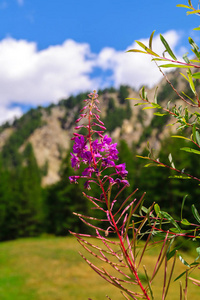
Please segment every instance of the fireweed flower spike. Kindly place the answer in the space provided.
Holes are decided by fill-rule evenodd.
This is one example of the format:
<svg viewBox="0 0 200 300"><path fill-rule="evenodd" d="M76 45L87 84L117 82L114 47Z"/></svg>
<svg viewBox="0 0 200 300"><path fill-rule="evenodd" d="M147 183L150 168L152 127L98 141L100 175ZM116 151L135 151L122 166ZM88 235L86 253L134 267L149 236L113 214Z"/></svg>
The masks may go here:
<svg viewBox="0 0 200 300"><path fill-rule="evenodd" d="M114 263L105 256L105 251L95 246L93 247L100 250L99 254L97 255L87 247L88 243L83 237L92 237L88 235L73 233L82 245L88 252L101 260L109 263L117 271L124 277L121 279L117 279L104 270L100 270L83 256L86 261L100 276L121 289L123 294L125 293L132 299L137 299L137 297L150 300L147 289L143 287L138 275L137 267L135 263L134 255L127 250L127 244L130 249L130 244L127 232L131 216L143 199L143 195L134 209L133 206L136 199L130 201L127 206L128 202L138 189L133 192L120 205L117 205L118 197L129 184L126 178L128 173L125 163L117 164L118 156L117 143L112 143L112 139L107 135L103 133L106 129L97 112L100 114L98 95L95 91L88 95L88 99L84 100L86 105L80 110L80 117L75 122L80 124L74 129L84 129L87 134L74 133L73 153L71 153L71 162L72 166L75 170L79 169L81 164L85 165L85 169L80 176L69 176L70 183L77 183L81 179L85 180L84 188L90 190L93 183L99 187L100 191L99 198L93 197L84 193L83 194L94 206L94 208L99 210L105 214L105 220L79 214L76 214L84 223L96 230L96 238L101 240L108 249L106 252L112 254L119 262L119 253L124 259L120 259L120 264ZM132 272L134 278L131 284L136 284L140 286L141 293L131 291L120 283L130 283L130 277L124 271L125 268ZM106 238L110 233L116 234L119 241L115 243L118 248L118 252L111 249ZM118 191L112 200L111 192L115 184ZM100 228L91 222L96 221L104 226ZM130 210L130 217L128 217L127 210ZM104 231L104 236L99 233ZM128 277L128 281L122 279ZM123 268L122 271L119 266Z"/></svg>
<svg viewBox="0 0 200 300"><path fill-rule="evenodd" d="M106 169L111 168L114 170L109 181L111 185L122 183L122 184L127 185L129 184L127 180L124 180L128 173L125 168L125 163L117 165L116 162L118 160L118 156L117 143L112 143L112 139L106 135L104 137L103 134L104 130L106 129L103 122L101 121L99 115L95 112L101 112L97 105L99 104L98 95L95 90L94 92L88 95L88 99L84 100L87 104L81 111L80 117L76 121L76 123L82 122L83 123L83 119L86 119L87 123L75 127L76 130L83 128L87 128L87 133L85 136L80 134L79 135L75 134L74 141L73 149L73 153L71 153L71 162L72 166L75 170L79 169L81 163L87 165L81 176L70 176L70 183L77 183L79 178L83 178L90 179L99 184L99 178L102 177L101 182L105 182L108 176L104 175ZM95 133L100 138L93 140ZM84 186L90 188L90 185L88 183ZM95 128L99 127L101 130L100 132ZM81 113L84 111L84 114Z"/></svg>

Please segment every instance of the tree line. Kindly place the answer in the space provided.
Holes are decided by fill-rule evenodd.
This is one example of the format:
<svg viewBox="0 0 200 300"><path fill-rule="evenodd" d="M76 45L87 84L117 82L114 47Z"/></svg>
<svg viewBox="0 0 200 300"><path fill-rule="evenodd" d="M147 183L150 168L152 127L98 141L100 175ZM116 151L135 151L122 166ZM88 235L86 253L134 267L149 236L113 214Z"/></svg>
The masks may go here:
<svg viewBox="0 0 200 300"><path fill-rule="evenodd" d="M85 232L85 225L78 218L74 217L73 212L75 211L86 215L91 208L86 198L82 196L83 186L81 182L79 185L71 185L68 178L75 171L71 168L70 161L70 151L66 153L66 156L62 163L60 173L60 180L56 183L50 186L43 188L41 185L41 170L37 164L32 145L29 142L22 153L16 152L18 159L12 158L18 163L14 167L10 168L9 164L5 164L5 158L1 152L0 159L0 240L6 240L15 239L20 237L37 236L43 233L59 235L67 235L69 230ZM126 162L128 172L128 179L130 183L129 189L121 194L121 201L130 194L131 190L139 189L136 195L139 199L143 192L146 192L145 201L146 206L153 201L159 204L163 210L167 208L169 212L176 216L177 219L180 219L181 206L183 199L187 194L183 213L184 217L190 219L190 211L191 204L195 201L198 210L200 208L196 197L200 195L200 190L197 182L192 180L167 179L174 174L170 169L158 167L145 168L145 161L135 156L137 153L136 145L129 147L126 142L122 140L118 143L119 157L119 162ZM200 170L200 163L198 159L198 155L191 155L188 157L185 152L180 150L186 143L184 140L174 139L172 145L172 139L165 139L162 143L161 149L157 155L161 161L168 161L168 153L172 153L173 161L177 168L181 170L184 164L184 172L189 173L192 168L194 175L199 176ZM98 196L98 187L92 187L92 196ZM77 174L83 171L79 170Z"/></svg>

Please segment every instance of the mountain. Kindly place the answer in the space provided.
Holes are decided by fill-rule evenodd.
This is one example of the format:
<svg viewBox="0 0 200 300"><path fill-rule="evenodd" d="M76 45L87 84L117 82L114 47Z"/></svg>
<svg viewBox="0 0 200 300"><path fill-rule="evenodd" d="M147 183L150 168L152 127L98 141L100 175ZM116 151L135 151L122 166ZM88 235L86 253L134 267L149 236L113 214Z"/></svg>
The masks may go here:
<svg viewBox="0 0 200 300"><path fill-rule="evenodd" d="M22 153L28 143L32 144L33 150L42 175L42 186L50 185L58 181L60 177L59 172L62 160L70 148L70 140L73 136L75 121L78 118L79 112L83 104L82 100L87 98L87 93L83 93L76 96L72 96L66 99L62 99L57 105L53 104L47 107L39 107L36 109L32 109L25 114L20 118L15 120L11 125L7 123L0 127L0 149L3 159L3 163L9 167L13 167L16 163L12 157L13 153ZM125 140L129 146L135 145L138 152L142 151L146 145L148 139L152 147L159 150L161 140L169 134L175 127L163 125L171 122L168 116L162 117L154 115L155 110L151 109L147 109L143 110L144 106L141 105L135 106L138 101L130 100L125 100L125 98L139 98L139 92L127 86L121 86L118 90L111 88L99 91L100 110L102 111L101 118L104 122L107 129L114 141ZM171 87L166 82L164 78L158 85L158 90L156 86L151 89L146 89L149 98L152 102L156 91L159 104L165 105L170 99L172 107L177 96ZM168 74L168 77L177 90L184 90L185 94L189 93L189 88L183 81L181 75L179 75L180 70L176 70Z"/></svg>

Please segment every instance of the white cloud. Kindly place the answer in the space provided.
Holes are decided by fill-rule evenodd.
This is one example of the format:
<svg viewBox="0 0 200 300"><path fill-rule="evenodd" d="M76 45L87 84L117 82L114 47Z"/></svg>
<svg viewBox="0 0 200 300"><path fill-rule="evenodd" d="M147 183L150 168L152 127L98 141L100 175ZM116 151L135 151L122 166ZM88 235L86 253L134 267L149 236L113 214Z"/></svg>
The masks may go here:
<svg viewBox="0 0 200 300"><path fill-rule="evenodd" d="M1 124L7 121L10 121L14 120L15 117L20 117L22 114L22 109L21 111L20 107L9 108L2 106L0 106L0 124Z"/></svg>
<svg viewBox="0 0 200 300"><path fill-rule="evenodd" d="M139 88L142 84L145 85L152 86L160 80L162 76L155 64L151 60L151 56L139 53L134 53L132 52L128 53L124 52L131 49L137 49L144 50L138 46L136 42L135 42L124 51L117 51L112 48L104 48L100 53L98 57L98 65L105 70L108 69L112 69L113 73L112 80L117 88L120 84L127 84L133 87ZM168 31L164 36L170 45L170 47L174 50L178 42L179 38L177 32L173 31ZM164 51L164 47L161 42L158 34L153 41L153 50L159 54L160 54ZM148 45L148 39L141 39L140 41L146 45Z"/></svg>
<svg viewBox="0 0 200 300"><path fill-rule="evenodd" d="M21 40L18 41L11 38L7 38L0 42L0 92L1 104L9 104L13 101L19 103L37 105L59 100L60 98L68 96L72 93L87 89L92 90L95 81L89 78L89 73L92 72L92 68L94 64L94 59L87 44L79 44L71 40L67 40L64 44L50 47L42 51L37 50L36 44Z"/></svg>
<svg viewBox="0 0 200 300"><path fill-rule="evenodd" d="M103 48L99 54L94 54L87 43L78 43L72 40L67 40L61 45L52 46L39 52L36 43L23 40L16 40L12 38L6 38L0 42L0 122L2 122L2 116L9 118L15 113L19 116L21 112L20 108L10 109L9 108L13 102L26 105L43 105L51 102L55 102L62 98L78 92L97 89L108 84L112 81L117 88L121 84L127 84L137 88L143 84L151 86L156 83L160 79L161 75L154 63L150 62L150 57L136 53L125 53L125 51L118 51L112 48ZM174 31L169 31L165 36L173 50L178 43L178 34ZM111 71L111 77L105 76L102 83L102 78L93 75L95 66L105 71ZM163 48L158 36L155 36L153 45L155 50L162 54ZM127 49L136 48L136 44L132 43ZM141 40L144 44L148 44L148 40Z"/></svg>

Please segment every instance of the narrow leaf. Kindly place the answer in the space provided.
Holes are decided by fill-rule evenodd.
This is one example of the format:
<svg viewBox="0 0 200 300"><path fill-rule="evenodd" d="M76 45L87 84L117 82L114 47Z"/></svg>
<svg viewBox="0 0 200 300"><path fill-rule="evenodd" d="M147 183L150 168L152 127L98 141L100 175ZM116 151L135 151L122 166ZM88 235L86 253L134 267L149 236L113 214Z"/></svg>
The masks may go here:
<svg viewBox="0 0 200 300"><path fill-rule="evenodd" d="M194 204L192 206L192 212L194 216L198 223L200 223L200 217L198 212Z"/></svg>
<svg viewBox="0 0 200 300"><path fill-rule="evenodd" d="M184 54L183 57L184 61L189 64L190 63L190 59L189 61L187 54L188 56L188 52Z"/></svg>
<svg viewBox="0 0 200 300"><path fill-rule="evenodd" d="M149 47L152 51L152 42L155 31L155 29L151 34L149 41Z"/></svg>
<svg viewBox="0 0 200 300"><path fill-rule="evenodd" d="M195 10L193 11L187 12L187 15L200 13L200 10Z"/></svg>
<svg viewBox="0 0 200 300"><path fill-rule="evenodd" d="M185 266L190 267L190 265L185 261L181 255L179 255L179 259Z"/></svg>
<svg viewBox="0 0 200 300"><path fill-rule="evenodd" d="M172 175L167 178L180 179L192 179L190 177L182 175Z"/></svg>
<svg viewBox="0 0 200 300"><path fill-rule="evenodd" d="M148 53L153 55L154 56L159 57L159 55L154 52L149 48L142 43L143 42L137 41L135 42L141 47Z"/></svg>
<svg viewBox="0 0 200 300"><path fill-rule="evenodd" d="M193 47L194 52L196 55L199 60L200 58L200 54L198 50L199 50L199 48L196 43L195 43L191 37L188 38L190 45L191 43L192 49Z"/></svg>
<svg viewBox="0 0 200 300"><path fill-rule="evenodd" d="M188 80L189 80L190 87L193 93L195 94L195 88L194 83L192 77L192 76L190 69L188 73L187 71L188 76Z"/></svg>
<svg viewBox="0 0 200 300"><path fill-rule="evenodd" d="M160 37L161 41L163 44L169 55L171 56L173 60L177 61L177 59L170 47L168 43L162 35L160 33Z"/></svg>
<svg viewBox="0 0 200 300"><path fill-rule="evenodd" d="M192 8L186 5L179 4L175 6L177 7L181 7L190 9Z"/></svg>
<svg viewBox="0 0 200 300"><path fill-rule="evenodd" d="M185 195L182 202L181 209L181 221L182 219L182 214L185 202L188 195ZM187 220L186 219L186 221L187 221Z"/></svg>
<svg viewBox="0 0 200 300"><path fill-rule="evenodd" d="M161 65L158 67L167 68L172 68L170 67L177 68L193 68L193 66L189 66L188 64L188 66L179 64L164 64L166 65Z"/></svg>
<svg viewBox="0 0 200 300"><path fill-rule="evenodd" d="M146 54L146 52L138 49L131 49L126 51L127 52L137 52Z"/></svg>
<svg viewBox="0 0 200 300"><path fill-rule="evenodd" d="M196 154L200 155L200 151L187 147L186 147L179 149L187 152Z"/></svg>
<svg viewBox="0 0 200 300"><path fill-rule="evenodd" d="M193 73L192 76L193 78L200 79L200 72L195 72L197 73Z"/></svg>
<svg viewBox="0 0 200 300"><path fill-rule="evenodd" d="M198 131L196 131L196 140L199 146L200 146L200 135Z"/></svg>
<svg viewBox="0 0 200 300"><path fill-rule="evenodd" d="M174 225L175 228L176 226L176 228L180 233L181 230L179 226L173 218L173 217L166 212L162 211L160 211L160 214Z"/></svg>
<svg viewBox="0 0 200 300"><path fill-rule="evenodd" d="M171 137L178 138L179 138L191 141L191 140L192 139L186 138L183 136L173 136Z"/></svg>
<svg viewBox="0 0 200 300"><path fill-rule="evenodd" d="M180 71L180 73L185 79L185 80L189 81L187 77L182 73Z"/></svg>
<svg viewBox="0 0 200 300"><path fill-rule="evenodd" d="M196 143L196 126L194 123L192 130L193 141Z"/></svg>
<svg viewBox="0 0 200 300"><path fill-rule="evenodd" d="M182 273L177 277L176 277L174 281L176 281L182 277L186 272L185 270L183 273Z"/></svg>
<svg viewBox="0 0 200 300"><path fill-rule="evenodd" d="M153 114L157 116L161 116L168 115L166 113L160 114L162 113L156 112Z"/></svg>

